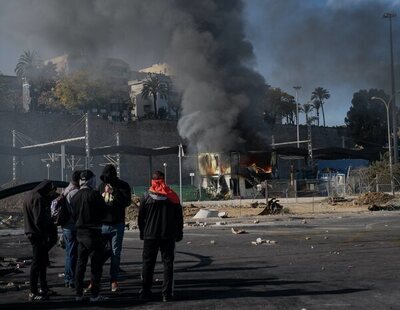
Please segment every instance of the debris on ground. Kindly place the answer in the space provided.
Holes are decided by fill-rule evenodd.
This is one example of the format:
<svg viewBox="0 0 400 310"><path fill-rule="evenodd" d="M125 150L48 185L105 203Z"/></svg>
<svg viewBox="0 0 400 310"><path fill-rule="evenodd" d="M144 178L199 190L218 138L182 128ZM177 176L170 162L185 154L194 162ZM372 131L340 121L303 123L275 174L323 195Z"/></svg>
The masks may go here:
<svg viewBox="0 0 400 310"><path fill-rule="evenodd" d="M191 204L187 206L184 206L183 209L183 213L185 218L191 218L196 215L200 208L195 206L196 205Z"/></svg>
<svg viewBox="0 0 400 310"><path fill-rule="evenodd" d="M336 205L338 203L346 202L348 201L345 197L337 196L335 197L329 197L328 202L328 203L332 205Z"/></svg>
<svg viewBox="0 0 400 310"><path fill-rule="evenodd" d="M192 217L195 219L211 218L215 218L218 217L219 212L217 210L211 209L201 209Z"/></svg>
<svg viewBox="0 0 400 310"><path fill-rule="evenodd" d="M236 229L232 227L231 230L233 234L245 234L246 232L245 230L237 229Z"/></svg>
<svg viewBox="0 0 400 310"><path fill-rule="evenodd" d="M14 282L4 281L0 281L0 292L13 291L23 290L28 288L29 284L29 282L20 283Z"/></svg>
<svg viewBox="0 0 400 310"><path fill-rule="evenodd" d="M258 215L264 215L279 214L283 212L283 207L276 198L271 198L268 202L268 203L265 207Z"/></svg>
<svg viewBox="0 0 400 310"><path fill-rule="evenodd" d="M274 240L265 240L259 237L259 238L256 239L256 241L252 241L251 244L255 245L268 244L277 244L278 242Z"/></svg>
<svg viewBox="0 0 400 310"><path fill-rule="evenodd" d="M369 192L362 194L356 199L353 202L354 205L382 205L386 203L394 198L392 195L380 192Z"/></svg>
<svg viewBox="0 0 400 310"><path fill-rule="evenodd" d="M228 213L223 211L218 213L218 217L223 218L227 218L228 217Z"/></svg>

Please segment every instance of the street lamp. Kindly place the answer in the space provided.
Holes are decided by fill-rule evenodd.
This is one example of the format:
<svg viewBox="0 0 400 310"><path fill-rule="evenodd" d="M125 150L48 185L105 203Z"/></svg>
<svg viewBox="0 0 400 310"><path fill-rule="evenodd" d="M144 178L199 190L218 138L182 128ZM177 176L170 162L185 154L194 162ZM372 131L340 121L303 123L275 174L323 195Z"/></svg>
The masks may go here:
<svg viewBox="0 0 400 310"><path fill-rule="evenodd" d="M189 173L191 181L191 185L193 186L194 182L193 182L195 174L194 172L191 172Z"/></svg>
<svg viewBox="0 0 400 310"><path fill-rule="evenodd" d="M164 180L167 185L167 163L164 162L163 164L164 170Z"/></svg>
<svg viewBox="0 0 400 310"><path fill-rule="evenodd" d="M397 156L398 151L397 132L397 118L395 96L395 80L394 69L393 48L392 23L392 18L396 17L396 13L388 12L383 14L383 18L389 19L390 39L390 46L391 68L391 76L392 98L393 102L392 107L392 123L394 138L393 144L394 150L394 163L397 163L398 159L398 154Z"/></svg>
<svg viewBox="0 0 400 310"><path fill-rule="evenodd" d="M46 164L47 170L47 178L49 181L50 177L49 179L50 171L50 165L51 167L50 163L48 163Z"/></svg>
<svg viewBox="0 0 400 310"><path fill-rule="evenodd" d="M295 93L296 111L296 120L297 138L297 148L299 148L299 139L300 141L299 134L299 114L298 97L298 92L301 88L301 86L294 86L293 88L295 89Z"/></svg>
<svg viewBox="0 0 400 310"><path fill-rule="evenodd" d="M376 96L372 97L371 96L371 100L378 100L380 101L385 105L387 114L387 130L389 154L389 171L390 175L391 191L393 196L394 194L394 186L393 177L392 158L391 140L390 123L390 119L389 115L390 113L389 111L391 102L394 97L392 95L387 103L383 98L379 97L374 97ZM393 138L396 139L396 137Z"/></svg>

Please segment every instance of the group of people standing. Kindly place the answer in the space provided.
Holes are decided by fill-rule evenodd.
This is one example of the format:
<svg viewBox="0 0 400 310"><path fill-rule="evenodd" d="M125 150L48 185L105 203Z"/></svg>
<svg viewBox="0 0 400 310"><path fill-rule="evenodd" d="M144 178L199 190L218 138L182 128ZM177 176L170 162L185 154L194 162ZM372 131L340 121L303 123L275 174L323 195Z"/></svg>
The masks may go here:
<svg viewBox="0 0 400 310"><path fill-rule="evenodd" d="M110 258L110 292L120 292L119 281L120 264L125 225L125 208L131 204L131 189L129 184L118 178L114 165L106 165L100 177L101 184L96 188L96 177L91 170L74 171L71 181L62 194L65 201L65 207L69 214L68 220L62 225L63 238L65 245L65 271L64 282L65 286L75 290L77 301L83 301L85 290L90 292L90 301L94 302L107 299L100 294L101 280L104 263ZM173 294L173 267L175 252L175 242L179 242L183 236L183 216L179 196L165 184L164 174L157 170L152 177L151 186L141 199L138 217L138 225L140 233L140 239L144 240L143 247L142 285L139 297L143 302L151 299L151 291L155 264L159 250L164 264L164 280L162 288L163 301L171 301ZM52 218L50 208L52 202L57 196L56 188L50 180L44 180L30 192L24 203L24 215L25 233L32 246L33 255L30 273L30 301L44 300L56 293L47 286L46 274L49 263L49 251L54 245L57 238L57 229ZM89 286L84 285L85 272L89 258L91 266Z"/></svg>

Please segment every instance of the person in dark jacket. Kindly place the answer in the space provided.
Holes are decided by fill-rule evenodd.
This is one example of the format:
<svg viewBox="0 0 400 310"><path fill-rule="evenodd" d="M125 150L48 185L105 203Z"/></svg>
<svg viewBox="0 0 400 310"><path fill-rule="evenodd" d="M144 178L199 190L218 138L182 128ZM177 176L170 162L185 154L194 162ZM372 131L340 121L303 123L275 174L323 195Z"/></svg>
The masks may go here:
<svg viewBox="0 0 400 310"><path fill-rule="evenodd" d="M181 241L183 237L183 219L182 208L178 195L165 184L164 179L164 174L160 171L156 171L152 177L152 184L147 193L141 199L138 217L138 224L140 232L140 239L144 240L143 249L142 288L139 296L142 301L150 300L151 296L151 290L153 282L153 277L154 269L158 252L160 249L164 270L164 276L162 288L163 301L166 302L171 300L173 296L173 268L175 252L175 242Z"/></svg>
<svg viewBox="0 0 400 310"><path fill-rule="evenodd" d="M63 193L66 200L66 205L70 214L70 218L67 223L62 226L64 242L65 242L65 262L64 281L65 287L75 288L75 272L77 260L77 255L78 243L76 235L77 233L74 221L72 217L73 207L74 207L71 203L72 199L79 189L80 170L75 170L72 174L71 180L69 184L65 189Z"/></svg>
<svg viewBox="0 0 400 310"><path fill-rule="evenodd" d="M47 180L44 180L31 191L27 196L23 204L24 224L25 233L31 243L33 254L30 272L30 292L28 297L30 301L45 300L52 292L48 287L46 278L47 274L47 267L49 260L48 253L53 224L51 220L50 211L50 207L56 188L52 182ZM40 281L40 292L38 289L38 281Z"/></svg>
<svg viewBox="0 0 400 310"><path fill-rule="evenodd" d="M99 193L95 190L96 186L96 181L95 176L91 170L85 170L80 173L80 189L71 200L71 204L74 206L72 216L77 230L78 250L78 256L75 276L76 300L83 301L83 283L89 255L91 259L91 295L90 300L93 302L106 299L99 294L100 290L100 282L102 273L103 257L104 253L103 248L101 230L102 220L105 214L106 208L105 202Z"/></svg>
<svg viewBox="0 0 400 310"><path fill-rule="evenodd" d="M107 210L105 218L103 220L102 232L103 238L103 243L106 248L111 249L106 251L105 258L106 261L111 256L110 271L111 291L115 292L119 291L118 280L122 247L125 225L125 208L131 204L131 189L128 184L118 178L116 168L110 164L105 166L100 178L102 181L98 189L105 201L107 206Z"/></svg>

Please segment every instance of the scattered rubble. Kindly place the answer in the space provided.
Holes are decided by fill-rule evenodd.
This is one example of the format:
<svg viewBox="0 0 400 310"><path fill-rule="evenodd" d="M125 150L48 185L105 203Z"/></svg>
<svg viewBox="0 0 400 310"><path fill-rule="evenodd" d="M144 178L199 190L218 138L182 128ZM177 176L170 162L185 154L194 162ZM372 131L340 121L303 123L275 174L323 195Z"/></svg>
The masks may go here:
<svg viewBox="0 0 400 310"><path fill-rule="evenodd" d="M256 241L252 241L251 244L255 245L268 244L277 244L278 242L274 240L265 240L259 237L259 238L256 239Z"/></svg>
<svg viewBox="0 0 400 310"><path fill-rule="evenodd" d="M363 194L362 194L356 199L353 202L354 205L382 205L393 199L392 195L380 192L368 192Z"/></svg>
<svg viewBox="0 0 400 310"><path fill-rule="evenodd" d="M219 212L217 210L211 209L200 209L193 218L196 219L209 218L213 218L218 217Z"/></svg>
<svg viewBox="0 0 400 310"><path fill-rule="evenodd" d="M233 234L243 234L248 233L244 230L238 229L236 229L232 227L231 230Z"/></svg>

